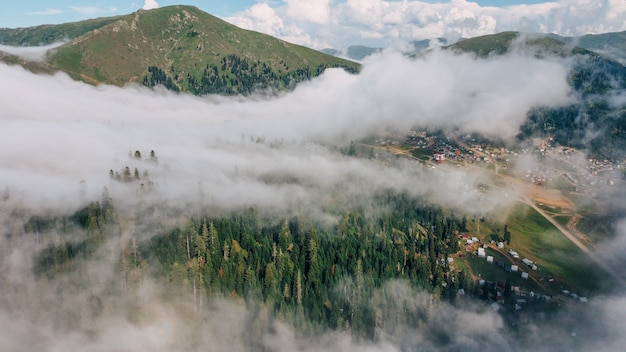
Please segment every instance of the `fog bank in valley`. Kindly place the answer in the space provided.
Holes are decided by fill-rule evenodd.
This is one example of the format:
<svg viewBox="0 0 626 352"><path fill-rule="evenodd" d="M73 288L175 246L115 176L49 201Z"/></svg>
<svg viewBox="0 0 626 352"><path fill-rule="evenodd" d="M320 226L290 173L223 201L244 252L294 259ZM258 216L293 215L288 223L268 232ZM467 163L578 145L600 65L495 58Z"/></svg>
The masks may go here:
<svg viewBox="0 0 626 352"><path fill-rule="evenodd" d="M331 69L320 77L278 97L257 96L252 98L198 97L136 87L91 86L71 80L67 75L37 76L15 67L1 65L0 113L0 186L3 193L0 203L0 349L15 351L111 351L227 351L316 351L425 351L582 350L616 351L623 345L626 327L618 318L626 306L621 296L595 301L590 312L564 312L549 329L538 325L526 340L515 337L501 317L486 306L463 301L455 306L434 301L428 294L413 291L404 282L389 282L369 300L383 309L389 302L382 297L419 312L424 324L419 331L400 326L382 326L378 341L357 343L341 331L313 339L301 339L294 331L253 301L217 299L205 302L198 310L187 294L174 290L156 279L141 277L130 287L114 272L120 244L112 239L82 265L52 277L38 276L33 272L33 255L55 241L54 234L41 241L39 233L24 233L18 237L5 235L22 231L27 214L68 216L89 202L100 199L105 186L119 211L129 217L137 204L154 205L163 213L195 215L206 209L234 210L250 206L285 216L306 214L332 223L333 219L325 210L330 206L345 207L370 202L375 192L390 189L411 194L467 214L505 211L514 201L513 190L478 189L489 177L475 169L441 170L388 154L383 149L371 147L372 157L350 157L344 152L352 140L357 143L371 134L404 133L414 126L427 126L458 134L478 132L505 140L512 140L530 108L537 106L557 106L571 99L566 81L567 63L542 61L519 53L481 61L437 51L422 59L408 59L396 54L385 54L368 63L358 76ZM143 190L138 182L120 182L110 179L109 170L122 173L125 167L147 173ZM577 322L585 318L598 328L586 330Z"/></svg>
<svg viewBox="0 0 626 352"><path fill-rule="evenodd" d="M562 104L569 99L565 65L518 55L477 62L468 57L436 52L423 59L413 60L394 54L382 56L366 66L360 75L351 75L339 70L329 70L319 78L302 85L293 92L276 98L258 97L249 100L221 97L198 97L136 87L120 88L105 86L94 87L73 81L64 75L36 76L14 67L0 66L0 72L8 83L1 88L2 122L4 127L0 133L4 145L12 146L1 150L0 181L17 200L35 208L46 207L68 210L79 206L78 192L93 200L107 185L115 200L128 191L127 187L111 185L108 172L124 168L148 170L151 180L159 185L158 202L186 206L202 192L202 203L212 202L227 207L266 205L285 209L305 205L313 207L338 192L356 196L388 187L417 194L440 195L446 205L461 206L479 195L471 191L480 180L480 175L445 173L434 179L415 163L402 162L398 165L368 160L347 158L336 151L373 133L406 132L414 126L425 126L463 133L478 132L504 139L513 138L527 111L534 106ZM158 165L127 158L137 150L141 152L145 161L153 149L159 159ZM500 202L493 199L485 203L486 211ZM451 192L431 192L442 187Z"/></svg>

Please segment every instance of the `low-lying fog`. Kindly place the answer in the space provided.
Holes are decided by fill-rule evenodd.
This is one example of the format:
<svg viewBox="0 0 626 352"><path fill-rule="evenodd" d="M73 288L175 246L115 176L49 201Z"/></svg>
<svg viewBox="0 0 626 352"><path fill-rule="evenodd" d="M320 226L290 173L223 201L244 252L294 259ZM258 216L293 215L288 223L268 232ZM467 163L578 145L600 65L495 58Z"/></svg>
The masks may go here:
<svg viewBox="0 0 626 352"><path fill-rule="evenodd" d="M461 309L444 304L433 305L426 294L413 292L402 283L390 282L386 289L396 293L397 299L428 310L427 329L382 337L380 342L360 346L341 333L302 342L290 328L272 319L262 307L245 307L238 303L217 301L194 313L183 294L167 300L158 283L147 280L133 293L110 283L114 269L96 257L76 274L60 275L54 279L35 278L32 272L32 256L39 248L31 241L3 236L16 226L11 211L18 208L37 214L68 215L92 200L99 199L105 185L118 208L133 207L139 185L111 181L108 170L147 170L155 189L141 196L143 201L157 205L165 211L192 213L207 206L229 210L251 205L284 215L310 214L330 223L334 219L323 210L326 205L342 206L370 201L369 195L381 189L393 189L427 197L437 204L468 212L505 212L514 201L514 192L492 189L480 193L476 187L488 177L478 171L432 169L407 158L394 158L377 149L378 158L350 157L340 151L372 134L405 133L416 125L464 133L475 132L505 140L512 140L530 107L563 105L572 99L566 79L568 63L539 60L521 53L478 61L438 50L422 59L409 59L390 52L371 60L357 76L334 69L282 96L253 98L199 97L137 87L92 86L72 80L64 74L37 76L18 68L0 64L0 122L0 186L4 191L1 202L0 277L0 350L11 351L174 351L215 350L332 351L477 350L486 351L521 350L510 341L506 326L498 315L479 305ZM535 350L575 350L618 351L624 346L626 299L620 295L590 302L592 313L563 314L563 324L556 324L553 331L534 331L526 346ZM427 334L440 328L456 331L446 345L435 345ZM142 310L143 320L132 322L127 311L129 306ZM589 324L595 326L585 340L574 337ZM150 152L154 151L159 162L150 161ZM136 150L142 153L141 159L133 157Z"/></svg>

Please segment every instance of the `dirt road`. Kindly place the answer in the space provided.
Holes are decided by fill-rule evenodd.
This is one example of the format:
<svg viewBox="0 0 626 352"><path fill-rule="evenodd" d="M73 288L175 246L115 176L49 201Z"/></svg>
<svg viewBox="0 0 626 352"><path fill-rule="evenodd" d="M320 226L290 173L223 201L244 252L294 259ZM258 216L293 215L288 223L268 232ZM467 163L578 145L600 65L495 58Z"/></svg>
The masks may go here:
<svg viewBox="0 0 626 352"><path fill-rule="evenodd" d="M622 285L626 283L624 277L611 267L591 249L576 236L543 210L537 206L534 202L527 198L521 197L520 201L530 206L547 220L574 244L589 256L597 265L603 269Z"/></svg>

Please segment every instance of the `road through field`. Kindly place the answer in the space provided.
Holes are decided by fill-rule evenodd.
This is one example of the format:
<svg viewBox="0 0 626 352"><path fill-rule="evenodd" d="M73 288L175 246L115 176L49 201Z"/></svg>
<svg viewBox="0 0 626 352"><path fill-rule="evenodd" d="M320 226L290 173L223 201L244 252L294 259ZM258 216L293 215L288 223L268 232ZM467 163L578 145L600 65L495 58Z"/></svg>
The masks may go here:
<svg viewBox="0 0 626 352"><path fill-rule="evenodd" d="M603 269L622 285L626 283L623 276L622 276L598 256L596 252L595 252L582 242L579 238L539 207L531 200L520 195L520 201L530 206L562 233L567 238L575 245L589 256L597 265Z"/></svg>

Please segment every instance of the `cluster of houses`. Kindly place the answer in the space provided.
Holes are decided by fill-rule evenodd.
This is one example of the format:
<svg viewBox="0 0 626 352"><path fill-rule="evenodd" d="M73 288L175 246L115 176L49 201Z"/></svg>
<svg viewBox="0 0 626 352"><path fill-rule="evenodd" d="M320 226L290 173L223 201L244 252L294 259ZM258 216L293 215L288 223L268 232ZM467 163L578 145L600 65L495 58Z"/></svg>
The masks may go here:
<svg viewBox="0 0 626 352"><path fill-rule="evenodd" d="M476 254L480 258L484 258L488 263L493 264L494 262L494 256L487 254L486 249L489 245L483 244L477 248ZM506 272L519 272L519 266L514 264L507 264L503 261L496 261L497 265L502 268ZM472 245L480 242L477 237L472 237L470 238L468 234L463 234L463 238L465 241L467 251L472 251ZM538 270L537 265L532 261L527 258L524 258L520 261L533 270ZM519 254L515 251L511 249L509 253L513 258L518 259L520 258ZM522 271L520 275L524 279L528 279L530 274ZM500 249L504 248L504 242L498 242L497 245Z"/></svg>
<svg viewBox="0 0 626 352"><path fill-rule="evenodd" d="M577 191L585 191L595 195L596 187L614 186L622 176L623 171L626 167L626 160L619 162L597 159L584 159L581 152L569 147L555 146L553 139L548 138L533 148L525 148L518 152L504 148L490 146L487 141L476 140L470 136L464 136L457 140L450 139L429 135L425 132L412 130L406 137L405 143L421 149L430 149L432 153L432 159L440 164L447 160L473 164L480 162L493 162L505 169L509 168L511 161L523 154L539 154L546 162L533 168L513 171L513 175L536 185L553 187L555 180L560 180L564 178L577 188Z"/></svg>
<svg viewBox="0 0 626 352"><path fill-rule="evenodd" d="M582 303L586 303L588 302L588 298L579 296L576 294L567 290L562 290L561 292L565 295L570 297L573 299L578 301Z"/></svg>
<svg viewBox="0 0 626 352"><path fill-rule="evenodd" d="M576 187L577 192L584 191L589 191L593 194L595 187L614 186L617 180L621 179L623 170L626 169L626 160L619 162L614 162L604 159L584 159L583 153L572 148L552 145L553 140L546 140L532 151L525 149L524 153L534 153L540 155L548 161L544 166L524 171L519 175L536 184L541 185L547 182L562 176L570 183ZM565 165L569 165L568 169L564 169Z"/></svg>
<svg viewBox="0 0 626 352"><path fill-rule="evenodd" d="M420 131L411 131L404 142L417 148L427 148L433 150L433 159L440 164L446 160L463 161L473 163L480 161L487 161L489 157L475 155L473 151L467 147L452 140L438 138L435 136L429 136L426 132ZM479 145L474 146L482 151L482 147Z"/></svg>
<svg viewBox="0 0 626 352"><path fill-rule="evenodd" d="M538 300L550 300L553 296L538 294L532 291L528 292L521 290L519 286L511 286L511 293L516 297L514 307L515 311L522 310L527 303L527 299ZM505 282L497 282L493 284L496 289L495 300L491 307L496 311L500 309L505 300L504 294L505 290ZM497 266L502 268L506 273L515 273L520 272L521 279L529 279L529 273L521 270L519 265L513 264L507 264L503 261L496 261ZM486 253L486 245L481 245L476 251L478 258L484 258L489 263L494 263L494 257ZM579 296L566 290L562 290L563 295L570 297L574 300L583 303L588 302L588 298ZM522 258L521 263L532 270L538 270L537 265L531 260L527 258ZM519 253L512 249L508 252L514 259L520 259ZM485 280L480 280L478 285L483 286L487 284Z"/></svg>
<svg viewBox="0 0 626 352"><path fill-rule="evenodd" d="M492 161L507 169L511 160L522 154L531 153L541 155L542 157L565 162L563 163L548 163L533 169L516 171L519 177L537 185L542 186L560 177L564 177L577 187L592 188L602 185L613 186L620 177L622 172L626 167L626 160L620 163L615 163L608 160L592 159L586 159L586 165L580 165L578 160L585 160L578 156L579 152L573 148L563 147L555 147L552 140L547 139L533 149L523 149L520 153L504 148L492 147L484 142L477 141L468 136L462 137L460 141L438 138L421 131L411 131L404 142L417 148L427 148L432 150L434 160L438 163L442 163L446 160L452 160L462 162L472 163ZM563 165L573 165L571 170L564 170Z"/></svg>

